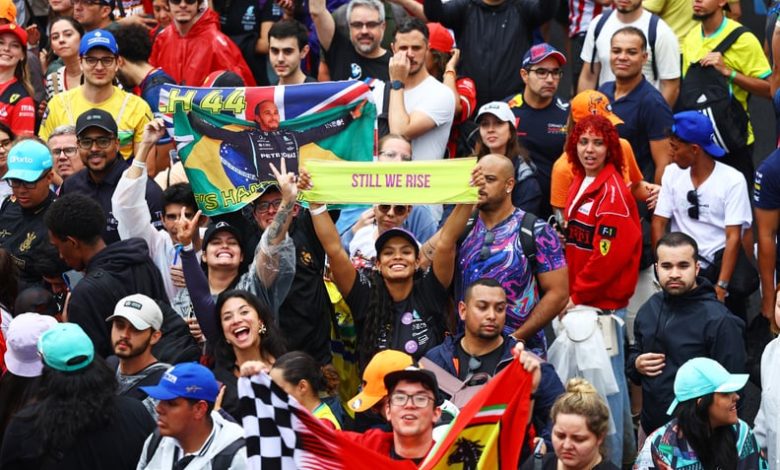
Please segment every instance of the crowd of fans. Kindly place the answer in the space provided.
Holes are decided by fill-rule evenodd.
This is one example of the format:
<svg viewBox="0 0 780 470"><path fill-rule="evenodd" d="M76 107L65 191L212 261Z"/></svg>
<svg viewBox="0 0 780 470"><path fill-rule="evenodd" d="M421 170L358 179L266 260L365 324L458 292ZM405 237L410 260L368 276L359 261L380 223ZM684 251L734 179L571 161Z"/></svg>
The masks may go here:
<svg viewBox="0 0 780 470"><path fill-rule="evenodd" d="M780 225L780 151L754 156L755 139L778 141L779 135L758 135L748 113L749 99L769 99L780 116L780 67L770 61L780 53L776 0L770 3L765 32L740 25L740 1L730 0L0 0L0 468L239 469L248 467L237 389L240 376L267 372L276 385L329 427L389 458L421 463L471 396L515 359L532 380L531 409L519 469L780 469L780 416L778 359L777 234ZM213 87L280 86L358 79L370 84L377 108L377 162L400 162L476 156L470 182L479 192L474 204L349 206L336 210L315 199L300 204L300 193L317 187L317 178L294 160L272 168L274 178L243 211L207 217L202 213L161 115L160 96L167 84ZM247 146L261 148L279 128L280 113L273 101L257 103L256 129L242 132ZM198 133L229 140L240 134L188 117ZM565 52L546 42L556 21L567 32ZM327 126L300 139L319 139L342 129ZM344 126L361 116L361 106L339 120ZM571 74L572 91L560 88L563 74Z"/></svg>

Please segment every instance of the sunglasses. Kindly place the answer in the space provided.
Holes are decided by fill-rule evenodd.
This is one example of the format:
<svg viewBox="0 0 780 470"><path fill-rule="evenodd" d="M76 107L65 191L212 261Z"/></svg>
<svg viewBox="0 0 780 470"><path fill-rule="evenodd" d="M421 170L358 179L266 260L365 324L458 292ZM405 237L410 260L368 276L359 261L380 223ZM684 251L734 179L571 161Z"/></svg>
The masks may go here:
<svg viewBox="0 0 780 470"><path fill-rule="evenodd" d="M483 261L489 258L491 254L490 246L492 245L495 240L495 235L492 231L488 231L485 235L483 245L480 250L480 259Z"/></svg>
<svg viewBox="0 0 780 470"><path fill-rule="evenodd" d="M689 217L693 219L698 220L700 215L700 206L696 190L690 190L686 196L688 201L692 206L688 208L688 213Z"/></svg>
<svg viewBox="0 0 780 470"><path fill-rule="evenodd" d="M185 3L188 5L193 5L197 3L199 1L197 0L184 0L184 4ZM183 1L181 0L169 0L169 3L174 5L178 5Z"/></svg>
<svg viewBox="0 0 780 470"><path fill-rule="evenodd" d="M378 208L381 213L385 214L389 213L391 209L395 215L400 216L404 216L407 212L409 207L402 205L379 205Z"/></svg>

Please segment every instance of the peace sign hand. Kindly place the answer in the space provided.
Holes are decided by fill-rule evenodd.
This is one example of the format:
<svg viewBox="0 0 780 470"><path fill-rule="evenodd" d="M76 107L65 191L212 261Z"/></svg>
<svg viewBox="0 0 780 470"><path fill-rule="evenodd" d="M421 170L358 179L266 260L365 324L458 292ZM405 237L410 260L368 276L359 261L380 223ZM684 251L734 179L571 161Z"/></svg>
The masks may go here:
<svg viewBox="0 0 780 470"><path fill-rule="evenodd" d="M194 235L199 226L198 222L201 215L202 211L198 210L196 214L190 219L187 218L185 212L185 207L182 207L180 215L174 226L175 231L178 239L181 244L186 246L191 244Z"/></svg>
<svg viewBox="0 0 780 470"><path fill-rule="evenodd" d="M279 186L283 201L289 204L296 202L298 191L297 180L296 175L292 172L287 172L285 159L282 157L279 171L272 162L270 165L271 170Z"/></svg>

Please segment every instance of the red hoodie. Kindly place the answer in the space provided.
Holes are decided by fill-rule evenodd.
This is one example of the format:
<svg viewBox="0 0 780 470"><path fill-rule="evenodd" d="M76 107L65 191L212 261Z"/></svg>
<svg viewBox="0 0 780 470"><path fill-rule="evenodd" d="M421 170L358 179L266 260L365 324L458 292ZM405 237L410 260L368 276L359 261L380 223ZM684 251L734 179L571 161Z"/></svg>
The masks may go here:
<svg viewBox="0 0 780 470"><path fill-rule="evenodd" d="M613 166L609 163L599 174L573 205L573 201L583 180L584 176L575 176L566 204L567 225L566 258L569 269L570 295L574 303L605 309L617 309L626 307L637 283L642 244L642 235L636 203L623 180Z"/></svg>
<svg viewBox="0 0 780 470"><path fill-rule="evenodd" d="M185 37L181 35L173 22L160 33L154 42L150 59L151 64L161 68L181 85L200 86L209 73L220 70L230 70L240 75L248 86L255 86L256 82L238 47L225 35L220 30L218 14L208 8L195 23Z"/></svg>

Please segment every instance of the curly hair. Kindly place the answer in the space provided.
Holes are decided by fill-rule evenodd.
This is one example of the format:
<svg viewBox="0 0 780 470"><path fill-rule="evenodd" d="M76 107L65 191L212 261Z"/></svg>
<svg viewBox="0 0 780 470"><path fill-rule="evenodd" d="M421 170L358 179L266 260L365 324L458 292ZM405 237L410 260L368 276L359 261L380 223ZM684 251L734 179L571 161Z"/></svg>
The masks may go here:
<svg viewBox="0 0 780 470"><path fill-rule="evenodd" d="M624 159L619 136L615 127L607 118L597 115L590 115L585 117L575 124L573 129L567 139L565 149L569 163L570 163L575 174L581 175L584 174L584 168L579 158L577 147L579 140L584 133L589 132L599 135L603 138L607 149L607 153L605 161L605 165L610 164L614 166L618 173L622 174L624 163Z"/></svg>
<svg viewBox="0 0 780 470"><path fill-rule="evenodd" d="M95 244L100 239L106 223L105 215L99 203L93 199L81 193L68 193L53 202L44 216L46 227L60 240L66 240L69 236L88 244Z"/></svg>
<svg viewBox="0 0 780 470"><path fill-rule="evenodd" d="M701 463L703 468L737 468L738 458L736 447L736 434L730 425L712 428L710 424L709 409L715 399L713 393L679 403L674 412L683 435L696 454Z"/></svg>
<svg viewBox="0 0 780 470"><path fill-rule="evenodd" d="M218 339L213 343L215 357L218 362L224 364L235 364L236 356L232 346L227 343L220 319L222 308L229 299L240 298L244 300L256 311L261 322L266 328L266 333L261 336L260 351L262 357L270 357L275 360L286 352L286 346L284 338L275 321L268 307L255 295L247 291L239 289L233 289L222 292L218 297L215 309L215 314L220 325L217 329Z"/></svg>
<svg viewBox="0 0 780 470"><path fill-rule="evenodd" d="M130 24L121 26L114 31L114 35L121 57L128 61L135 63L141 63L148 62L152 48L152 41L148 31L145 27L134 24Z"/></svg>

